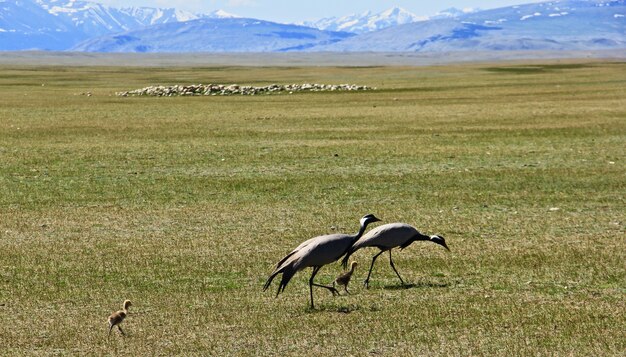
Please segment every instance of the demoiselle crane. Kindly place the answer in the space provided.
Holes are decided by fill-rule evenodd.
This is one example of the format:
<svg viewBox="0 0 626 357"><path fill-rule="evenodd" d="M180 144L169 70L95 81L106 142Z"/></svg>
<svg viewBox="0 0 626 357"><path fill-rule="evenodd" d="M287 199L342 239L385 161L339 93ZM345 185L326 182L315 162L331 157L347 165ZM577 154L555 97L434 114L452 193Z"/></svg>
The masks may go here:
<svg viewBox="0 0 626 357"><path fill-rule="evenodd" d="M377 247L381 251L373 257L369 271L366 279L363 284L369 289L369 282L373 267L376 260L384 251L389 251L389 257L390 265L404 286L405 284L402 278L395 267L392 259L391 250L396 247L400 247L401 250L407 247L415 241L429 241L440 245L449 250L444 238L438 235L428 236L421 233L414 227L405 223L389 223L377 227L371 230L364 235L355 243L351 246L342 261L343 266L345 267L351 255L359 249L367 247Z"/></svg>
<svg viewBox="0 0 626 357"><path fill-rule="evenodd" d="M274 270L269 277L263 288L264 291L268 289L272 281L278 274L282 274L282 278L278 288L276 296L283 292L288 283L295 273L308 267L312 267L313 269L309 282L311 306L314 310L313 290L313 286L325 288L335 295L339 293L334 287L314 283L314 279L316 275L323 266L336 261L344 255L348 250L363 234L368 224L379 221L373 214L364 215L360 220L360 229L355 235L341 234L340 233L320 236L312 238L302 243L278 262Z"/></svg>

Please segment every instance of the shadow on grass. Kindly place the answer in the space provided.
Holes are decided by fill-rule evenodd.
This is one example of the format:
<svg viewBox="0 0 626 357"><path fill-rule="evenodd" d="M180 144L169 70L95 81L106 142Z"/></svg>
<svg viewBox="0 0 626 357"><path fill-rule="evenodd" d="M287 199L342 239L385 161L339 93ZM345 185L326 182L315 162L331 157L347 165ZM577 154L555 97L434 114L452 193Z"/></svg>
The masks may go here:
<svg viewBox="0 0 626 357"><path fill-rule="evenodd" d="M388 290L400 290L416 288L446 288L450 286L452 284L448 283L425 282L419 282L415 284L408 284L400 285L402 284L392 285L387 285L382 287L383 289Z"/></svg>
<svg viewBox="0 0 626 357"><path fill-rule="evenodd" d="M323 304L321 305L316 305L315 309L312 309L309 307L306 308L305 313L309 314L310 313L338 313L347 314L358 311L363 310L375 310L362 307L358 305L352 304L347 305L327 304Z"/></svg>

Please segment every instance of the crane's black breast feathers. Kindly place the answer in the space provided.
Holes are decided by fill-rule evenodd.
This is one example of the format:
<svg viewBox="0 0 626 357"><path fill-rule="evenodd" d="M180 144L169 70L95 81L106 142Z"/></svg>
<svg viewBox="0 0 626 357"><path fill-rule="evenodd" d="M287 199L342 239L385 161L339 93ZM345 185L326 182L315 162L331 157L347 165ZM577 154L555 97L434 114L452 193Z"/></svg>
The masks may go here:
<svg viewBox="0 0 626 357"><path fill-rule="evenodd" d="M400 247L401 250L405 249L407 247L413 243L413 239L409 240L402 244Z"/></svg>

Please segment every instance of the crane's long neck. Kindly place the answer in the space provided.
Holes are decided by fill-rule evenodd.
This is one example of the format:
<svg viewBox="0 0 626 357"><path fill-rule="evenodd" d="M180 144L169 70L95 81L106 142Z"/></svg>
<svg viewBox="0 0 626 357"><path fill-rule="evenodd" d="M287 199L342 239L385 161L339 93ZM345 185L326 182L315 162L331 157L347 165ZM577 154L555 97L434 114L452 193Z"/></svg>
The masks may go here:
<svg viewBox="0 0 626 357"><path fill-rule="evenodd" d="M346 252L353 246L364 233L368 223L366 222L361 221L360 227L358 232L354 235L351 238L350 244L348 248L347 247Z"/></svg>
<svg viewBox="0 0 626 357"><path fill-rule="evenodd" d="M402 244L400 248L403 249L407 247L416 241L421 241L430 240L430 237L419 232L417 232L412 238L408 240L403 244Z"/></svg>
<svg viewBox="0 0 626 357"><path fill-rule="evenodd" d="M367 226L367 223L365 222L361 222L361 224L359 230L356 235L353 236L353 242L356 242L364 233Z"/></svg>
<svg viewBox="0 0 626 357"><path fill-rule="evenodd" d="M413 238L413 241L427 241L431 239L430 236L422 234L423 233L418 232Z"/></svg>
<svg viewBox="0 0 626 357"><path fill-rule="evenodd" d="M416 241L426 241L430 240L430 237L419 232L416 232L418 233L414 236L413 236L411 240L407 242L408 243L404 246L407 246Z"/></svg>

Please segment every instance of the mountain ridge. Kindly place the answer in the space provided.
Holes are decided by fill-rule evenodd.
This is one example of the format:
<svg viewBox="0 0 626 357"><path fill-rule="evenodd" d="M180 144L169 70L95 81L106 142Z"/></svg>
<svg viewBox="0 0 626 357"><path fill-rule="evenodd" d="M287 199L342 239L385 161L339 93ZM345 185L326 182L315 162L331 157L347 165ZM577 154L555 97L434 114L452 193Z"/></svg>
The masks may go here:
<svg viewBox="0 0 626 357"><path fill-rule="evenodd" d="M455 18L439 19L411 23L368 33L358 35L336 44L320 46L311 49L317 51L328 51L349 52L362 51L395 52L433 51L437 52L454 51L543 50L589 50L626 48L626 5L624 0L597 0L593 1L571 0L562 0L518 5L469 13Z"/></svg>
<svg viewBox="0 0 626 357"><path fill-rule="evenodd" d="M245 19L219 10L208 14L194 14L170 8L115 8L82 0L0 0L0 50L65 50L103 52L284 52L288 51L383 52L542 50L588 50L626 48L626 0L560 0L518 5L480 11L472 10L447 9L429 17L420 17L397 6L376 14L370 13L323 19L316 26L331 29L345 29L350 31L332 31L292 24L285 24L255 19Z"/></svg>
<svg viewBox="0 0 626 357"><path fill-rule="evenodd" d="M32 49L47 50L66 50L86 39L109 34L133 30L152 25L164 23L181 22L202 18L223 18L236 16L219 10L206 14L196 14L171 8L129 7L119 8L108 6L95 2L80 0L2 0L0 8L0 50L28 50Z"/></svg>
<svg viewBox="0 0 626 357"><path fill-rule="evenodd" d="M89 39L80 43L70 50L75 51L98 52L280 52L305 50L320 45L331 44L352 36L350 33L326 31L295 25L288 25L255 19L243 18L236 18L216 19L205 18L179 23L169 23L156 25L137 30Z"/></svg>
<svg viewBox="0 0 626 357"><path fill-rule="evenodd" d="M339 17L333 17L323 18L315 21L301 22L302 25L323 30L342 31L359 34L381 30L386 28L404 24L435 19L457 17L475 11L474 9L461 10L454 8L447 9L430 16L419 16L400 7L395 6L384 11L377 13L373 13L369 11L359 14L352 14Z"/></svg>

